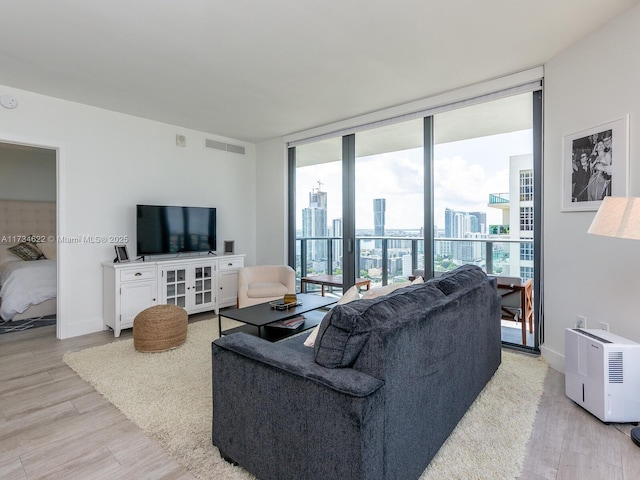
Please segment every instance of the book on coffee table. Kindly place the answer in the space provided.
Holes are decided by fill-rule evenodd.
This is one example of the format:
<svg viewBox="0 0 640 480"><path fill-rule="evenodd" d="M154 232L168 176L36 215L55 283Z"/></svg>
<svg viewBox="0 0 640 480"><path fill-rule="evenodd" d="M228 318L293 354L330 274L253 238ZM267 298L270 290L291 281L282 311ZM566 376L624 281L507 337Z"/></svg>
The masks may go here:
<svg viewBox="0 0 640 480"><path fill-rule="evenodd" d="M287 310L302 305L302 302L298 301L292 302L285 302L282 300L275 300L277 301L270 302L269 305L274 309L282 311L283 310Z"/></svg>
<svg viewBox="0 0 640 480"><path fill-rule="evenodd" d="M305 321L305 317L301 315L295 317L287 319L274 322L267 325L268 327L272 327L290 329L295 329L301 326Z"/></svg>

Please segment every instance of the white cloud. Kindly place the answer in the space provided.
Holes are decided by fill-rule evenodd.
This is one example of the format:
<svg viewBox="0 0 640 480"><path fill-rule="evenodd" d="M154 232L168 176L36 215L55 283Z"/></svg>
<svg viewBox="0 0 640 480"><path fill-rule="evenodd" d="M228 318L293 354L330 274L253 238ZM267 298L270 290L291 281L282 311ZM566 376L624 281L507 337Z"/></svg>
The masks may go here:
<svg viewBox="0 0 640 480"><path fill-rule="evenodd" d="M531 133L527 131L499 135L437 145L434 154L434 197L435 223L440 228L444 227L444 208L465 211L486 211L489 224L501 223L502 215L500 210L488 207L489 193L506 193L509 189L509 156L531 152ZM422 202L424 170L422 148L382 154L356 159L356 228L373 228L373 198L386 198L386 228L419 228L423 219ZM327 192L328 204L328 221L342 217L342 169L340 161L300 168L297 171L296 214L300 225L302 209L308 206L308 194L321 180L323 190Z"/></svg>
<svg viewBox="0 0 640 480"><path fill-rule="evenodd" d="M451 158L440 158L434 161L434 202L436 217L436 226L444 228L444 208L463 211L486 211L489 223L495 223L501 219L501 213L487 206L490 193L503 193L508 192L509 184L509 172L507 167L496 171L487 171L486 167L477 163L471 163L458 155Z"/></svg>

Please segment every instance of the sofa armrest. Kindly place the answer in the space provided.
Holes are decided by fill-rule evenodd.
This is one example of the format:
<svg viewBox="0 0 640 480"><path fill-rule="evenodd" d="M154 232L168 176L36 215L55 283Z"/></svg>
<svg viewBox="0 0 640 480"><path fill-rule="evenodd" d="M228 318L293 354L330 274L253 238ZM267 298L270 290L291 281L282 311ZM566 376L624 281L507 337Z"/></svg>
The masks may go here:
<svg viewBox="0 0 640 480"><path fill-rule="evenodd" d="M247 358L276 368L290 374L302 377L341 393L355 397L364 397L373 393L381 387L384 382L367 374L349 368L333 369L324 367L314 362L310 362L306 356L297 351L277 343L271 343L257 337L243 333L239 333L219 338L212 343L212 354L215 358L215 348L225 349Z"/></svg>
<svg viewBox="0 0 640 480"><path fill-rule="evenodd" d="M303 478L381 478L384 467L384 411L383 382L367 374L351 369L329 369L316 364L311 354L242 333L237 333L215 340L212 344L212 392L213 396L212 441L224 458L234 461L262 480L291 480Z"/></svg>

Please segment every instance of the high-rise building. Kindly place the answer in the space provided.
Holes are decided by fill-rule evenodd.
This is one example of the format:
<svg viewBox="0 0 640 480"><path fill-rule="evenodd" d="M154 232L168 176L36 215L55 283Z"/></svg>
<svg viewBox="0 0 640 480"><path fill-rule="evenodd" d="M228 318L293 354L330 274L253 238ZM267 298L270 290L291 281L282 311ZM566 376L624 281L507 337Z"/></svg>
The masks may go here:
<svg viewBox="0 0 640 480"><path fill-rule="evenodd" d="M332 231L331 236L339 238L333 241L332 246L333 267L334 271L337 268L342 269L343 245L341 238L343 234L342 223L342 218L332 220Z"/></svg>
<svg viewBox="0 0 640 480"><path fill-rule="evenodd" d="M486 212L467 212L457 211L447 208L445 210L445 237L452 238L463 238L469 233L487 233L487 227Z"/></svg>
<svg viewBox="0 0 640 480"><path fill-rule="evenodd" d="M343 232L342 231L342 218L332 219L332 228L331 235L335 237L342 237Z"/></svg>
<svg viewBox="0 0 640 480"><path fill-rule="evenodd" d="M455 219L456 213L453 209L445 208L445 232L444 236L448 238L455 238L454 230L455 226Z"/></svg>
<svg viewBox="0 0 640 480"><path fill-rule="evenodd" d="M457 211L447 208L445 210L445 237L452 238L482 238L487 232L486 212L471 212ZM451 242L441 242L439 254L445 256L452 256L455 260L466 263L475 262L481 260L484 256L484 251L479 250L480 242L476 242L453 241Z"/></svg>
<svg viewBox="0 0 640 480"><path fill-rule="evenodd" d="M483 233L483 234L488 232L487 226L486 213L484 212L469 212L470 221L469 228L468 232L473 233Z"/></svg>
<svg viewBox="0 0 640 480"><path fill-rule="evenodd" d="M327 237L328 233L327 212L327 193L320 190L322 184L318 182L319 187L313 188L309 195L309 207L302 209L302 236L306 238L321 237ZM310 241L308 244L308 258L314 261L322 261L327 259L327 244L323 241Z"/></svg>
<svg viewBox="0 0 640 480"><path fill-rule="evenodd" d="M502 224L493 226L492 230L496 236L504 236L508 235L511 239L520 241L510 243L504 246L507 253L501 251L502 256L507 256L508 261L500 263L501 274L507 276L518 276L524 279L534 278L534 246L533 242L534 230L533 155L529 154L509 156L509 194L494 194L490 195L491 206L502 211ZM497 262L494 257L494 268Z"/></svg>
<svg viewBox="0 0 640 480"><path fill-rule="evenodd" d="M534 271L533 246L534 222L533 213L534 207L533 184L533 159L531 154L510 156L510 211L509 215L510 233L511 238L521 240L520 244L514 243L510 245L511 266L512 270L510 274L526 279L533 278Z"/></svg>
<svg viewBox="0 0 640 480"><path fill-rule="evenodd" d="M409 254L404 254L406 255L402 255L402 270L401 275L407 277L413 274L412 263L412 256Z"/></svg>
<svg viewBox="0 0 640 480"><path fill-rule="evenodd" d="M322 183L318 182L319 187L313 188L309 195L309 208L318 208L326 210L327 206L327 193L320 190Z"/></svg>
<svg viewBox="0 0 640 480"><path fill-rule="evenodd" d="M381 237L385 236L385 219L386 203L386 199L383 198L373 199L374 223L374 236Z"/></svg>

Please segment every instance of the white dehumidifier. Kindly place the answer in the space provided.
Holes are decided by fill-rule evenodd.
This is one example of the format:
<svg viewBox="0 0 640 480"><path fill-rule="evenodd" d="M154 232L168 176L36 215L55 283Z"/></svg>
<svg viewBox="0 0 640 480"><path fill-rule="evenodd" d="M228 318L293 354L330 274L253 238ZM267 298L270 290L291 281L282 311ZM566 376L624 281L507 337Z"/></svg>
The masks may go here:
<svg viewBox="0 0 640 480"><path fill-rule="evenodd" d="M603 330L593 329L576 329L565 329L565 381L566 395L575 402L604 422L619 423L640 422L640 344Z"/></svg>

